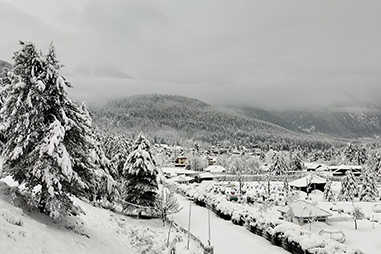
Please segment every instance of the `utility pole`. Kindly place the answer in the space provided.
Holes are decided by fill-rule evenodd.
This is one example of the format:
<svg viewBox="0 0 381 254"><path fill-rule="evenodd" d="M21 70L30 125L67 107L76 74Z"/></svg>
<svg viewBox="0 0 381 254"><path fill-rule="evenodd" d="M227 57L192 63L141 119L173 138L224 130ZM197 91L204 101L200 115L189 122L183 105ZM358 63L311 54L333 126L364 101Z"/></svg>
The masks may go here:
<svg viewBox="0 0 381 254"><path fill-rule="evenodd" d="M188 234L187 249L189 250L190 237L190 233L191 219L191 206L192 200L190 200L189 207L189 215L188 230Z"/></svg>
<svg viewBox="0 0 381 254"><path fill-rule="evenodd" d="M211 244L211 232L210 217L210 211L208 208L208 243L210 247Z"/></svg>

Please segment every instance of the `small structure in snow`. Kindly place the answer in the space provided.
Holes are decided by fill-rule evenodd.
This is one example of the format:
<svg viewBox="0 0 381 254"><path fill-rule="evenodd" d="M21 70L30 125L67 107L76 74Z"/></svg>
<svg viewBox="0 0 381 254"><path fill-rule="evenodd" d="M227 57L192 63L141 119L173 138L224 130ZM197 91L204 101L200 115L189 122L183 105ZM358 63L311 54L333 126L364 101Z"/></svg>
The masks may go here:
<svg viewBox="0 0 381 254"><path fill-rule="evenodd" d="M304 192L309 193L313 190L319 190L323 192L326 181L325 179L319 176L312 174L296 180L290 183L289 185L292 189L299 190Z"/></svg>
<svg viewBox="0 0 381 254"><path fill-rule="evenodd" d="M328 166L324 165L325 164L311 163L305 163L306 170L309 171L329 171Z"/></svg>
<svg viewBox="0 0 381 254"><path fill-rule="evenodd" d="M194 178L192 177L187 176L183 175L179 175L179 176L174 177L169 180L174 181L178 183L190 183L194 181Z"/></svg>
<svg viewBox="0 0 381 254"><path fill-rule="evenodd" d="M208 165L211 166L215 164L216 162L216 158L215 158L211 156L207 156Z"/></svg>
<svg viewBox="0 0 381 254"><path fill-rule="evenodd" d="M185 167L186 165L186 163L187 157L183 156L179 157L178 156L175 160L175 167Z"/></svg>
<svg viewBox="0 0 381 254"><path fill-rule="evenodd" d="M206 172L215 173L222 173L226 172L226 169L224 167L217 165L211 165L213 166L209 166L203 170Z"/></svg>
<svg viewBox="0 0 381 254"><path fill-rule="evenodd" d="M183 168L169 167L162 167L161 170L166 178L170 178L178 176L183 175L194 177L194 176L199 174L199 172L191 170L187 170Z"/></svg>
<svg viewBox="0 0 381 254"><path fill-rule="evenodd" d="M210 181L214 180L214 178L215 176L210 173L206 172L207 173L200 173L200 174L195 176L196 181L200 183L200 182L205 181Z"/></svg>
<svg viewBox="0 0 381 254"><path fill-rule="evenodd" d="M299 200L292 203L287 206L281 207L277 209L281 214L283 217L287 212L288 214L291 208L292 212L292 216L293 216L292 220L300 225L303 225L310 222L311 220L323 222L327 223L327 218L332 215L332 214L303 200Z"/></svg>
<svg viewBox="0 0 381 254"><path fill-rule="evenodd" d="M341 165L336 169L334 169L334 171L332 173L333 176L345 176L346 171L351 170L352 170L354 176L359 176L361 175L362 167L357 165Z"/></svg>

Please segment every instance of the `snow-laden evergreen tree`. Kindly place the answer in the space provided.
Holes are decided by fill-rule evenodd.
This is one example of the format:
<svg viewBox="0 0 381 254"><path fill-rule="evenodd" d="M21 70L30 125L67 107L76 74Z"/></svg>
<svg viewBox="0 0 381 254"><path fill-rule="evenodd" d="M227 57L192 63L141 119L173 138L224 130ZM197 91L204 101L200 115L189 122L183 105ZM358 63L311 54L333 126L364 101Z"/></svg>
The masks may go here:
<svg viewBox="0 0 381 254"><path fill-rule="evenodd" d="M290 170L293 171L301 171L303 169L304 165L299 151L295 151L295 152L291 154L290 166Z"/></svg>
<svg viewBox="0 0 381 254"><path fill-rule="evenodd" d="M332 182L331 180L327 180L326 185L325 183L324 190L323 199L329 202L335 201L335 197L332 190Z"/></svg>
<svg viewBox="0 0 381 254"><path fill-rule="evenodd" d="M133 145L132 150L125 163L122 176L124 179L122 194L123 204L124 210L137 210L139 215L142 211L148 212L154 209L158 187L158 172L154 158L152 154L149 141L140 133Z"/></svg>
<svg viewBox="0 0 381 254"><path fill-rule="evenodd" d="M128 156L130 152L130 146L129 142L124 135L118 135L106 134L103 138L102 144L104 148L106 156L110 159L111 167L112 169L110 173L116 181L120 178L123 172L123 168Z"/></svg>
<svg viewBox="0 0 381 254"><path fill-rule="evenodd" d="M68 98L66 88L72 85L58 72L62 66L57 59L53 45L51 45L46 56L36 49L34 44L30 42L20 42L22 48L15 52L13 58L15 63L2 84L1 93L5 95L4 102L0 111L0 133L6 138L4 149L2 153L5 159L3 169L6 175L12 176L14 180L25 186L23 194L29 197L28 202L54 218L64 216L71 212L78 212L70 198L68 194L90 197L94 191L94 176L93 165L88 155L90 146L87 138L91 131L89 116L80 111L76 103Z"/></svg>
<svg viewBox="0 0 381 254"><path fill-rule="evenodd" d="M288 171L288 167L282 155L280 154L278 154L275 158L275 160L274 164L270 167L270 171L275 175L281 175L285 174L286 171Z"/></svg>
<svg viewBox="0 0 381 254"><path fill-rule="evenodd" d="M344 150L344 156L346 157L343 159L347 162L353 162L355 160L355 156L356 150L355 145L351 144L353 143L348 143L346 148Z"/></svg>
<svg viewBox="0 0 381 254"><path fill-rule="evenodd" d="M347 170L345 175L342 181L341 185L342 185L339 193L337 199L339 201L353 201L354 197L358 194L358 185L356 180L351 170Z"/></svg>
<svg viewBox="0 0 381 254"><path fill-rule="evenodd" d="M355 153L355 155L354 162L358 165L364 165L367 161L368 158L366 150L364 146L362 145L360 145L357 149Z"/></svg>
<svg viewBox="0 0 381 254"><path fill-rule="evenodd" d="M92 144L90 152L90 156L92 160L96 166L95 172L96 182L96 191L95 196L92 200L96 203L100 201L102 206L109 208L112 208L113 204L120 198L120 186L119 182L114 179L112 175L114 169L112 168L110 160L106 156L100 140L102 135L94 130L93 135L89 137L89 141ZM85 104L81 104L81 109L83 110Z"/></svg>
<svg viewBox="0 0 381 254"><path fill-rule="evenodd" d="M347 147L344 151L345 157L345 159L347 163L351 163L359 165L363 165L366 163L367 159L367 155L365 147L362 145L359 146L359 147L351 143L349 143Z"/></svg>
<svg viewBox="0 0 381 254"><path fill-rule="evenodd" d="M381 173L381 158L380 154L376 151L371 153L367 162L367 165L370 170L375 173Z"/></svg>
<svg viewBox="0 0 381 254"><path fill-rule="evenodd" d="M377 188L377 183L375 175L371 170L367 169L365 169L362 174L362 183L360 187L359 196L359 200L362 201L375 201L379 196L379 192Z"/></svg>

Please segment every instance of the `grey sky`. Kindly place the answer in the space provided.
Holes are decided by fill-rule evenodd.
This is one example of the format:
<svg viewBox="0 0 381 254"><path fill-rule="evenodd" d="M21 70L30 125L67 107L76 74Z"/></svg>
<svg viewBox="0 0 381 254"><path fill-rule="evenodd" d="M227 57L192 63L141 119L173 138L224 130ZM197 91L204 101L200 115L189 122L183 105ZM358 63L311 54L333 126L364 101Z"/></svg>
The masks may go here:
<svg viewBox="0 0 381 254"><path fill-rule="evenodd" d="M124 71L136 79L125 86L126 94L147 92L172 93L195 97L214 104L231 103L249 103L266 107L297 107L307 105L321 105L346 98L344 91L361 96L375 95L381 86L381 0L358 1L344 0L261 0L191 0L138 0L134 1L126 0L36 0L32 1L14 0L0 0L0 26L2 33L0 52L0 59L10 61L13 52L19 48L18 39L31 40L44 52L52 40L55 44L58 57L68 70L80 64L93 63L105 63ZM90 92L78 82L87 82L74 77L74 84L84 94ZM108 81L108 91L111 97L114 85L119 96L121 87ZM90 89L95 94L97 89Z"/></svg>

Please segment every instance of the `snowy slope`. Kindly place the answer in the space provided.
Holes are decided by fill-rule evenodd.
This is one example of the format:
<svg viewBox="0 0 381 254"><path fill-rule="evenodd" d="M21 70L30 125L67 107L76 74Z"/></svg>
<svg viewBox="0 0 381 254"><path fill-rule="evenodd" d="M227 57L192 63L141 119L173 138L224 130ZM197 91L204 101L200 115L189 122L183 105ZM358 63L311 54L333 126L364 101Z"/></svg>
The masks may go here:
<svg viewBox="0 0 381 254"><path fill-rule="evenodd" d="M100 254L107 253L111 254L116 253L127 253L129 254L146 252L147 253L168 253L169 251L165 244L165 239L168 234L168 226L163 227L161 220L139 220L115 213L105 209L95 207L83 201L76 199L74 200L84 210L85 214L76 217L70 216L59 222L53 220L49 217L36 211L29 211L17 197L12 206L11 195L11 188L6 182L10 183L9 179L0 179L0 253L14 254L35 253L53 253L57 254L64 253L82 253ZM203 252L193 241L190 250L185 249L186 242L184 235L176 232L171 232L170 243L173 243L174 238L181 240L175 246L178 253L192 253L196 254Z"/></svg>

